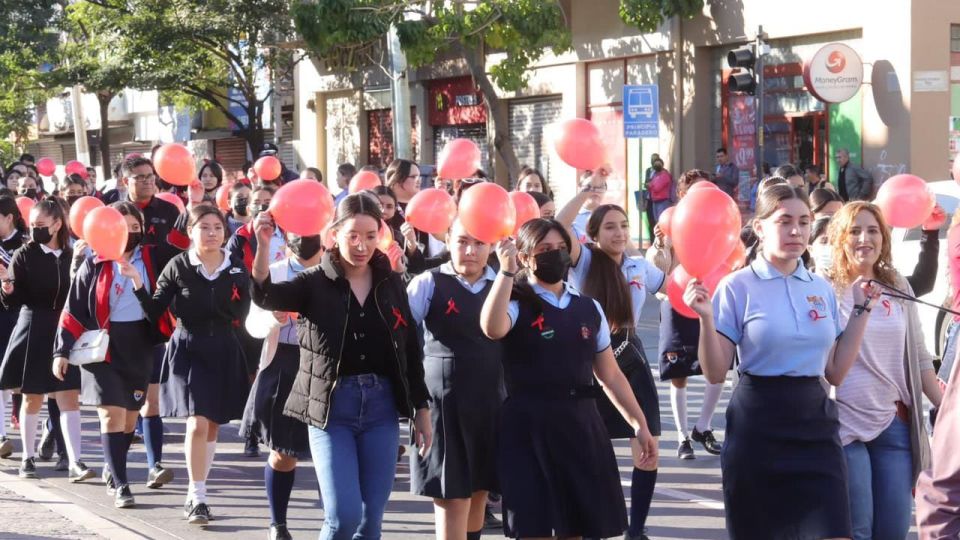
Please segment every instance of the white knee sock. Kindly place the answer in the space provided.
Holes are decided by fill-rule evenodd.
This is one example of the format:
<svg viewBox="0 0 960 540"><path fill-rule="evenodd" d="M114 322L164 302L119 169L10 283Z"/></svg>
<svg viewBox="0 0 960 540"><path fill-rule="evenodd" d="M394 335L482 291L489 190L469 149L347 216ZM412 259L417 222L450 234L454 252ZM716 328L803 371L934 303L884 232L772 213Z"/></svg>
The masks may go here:
<svg viewBox="0 0 960 540"><path fill-rule="evenodd" d="M687 423L687 404L686 387L682 388L678 388L671 384L670 389L670 393L671 405L675 423L677 427L678 441L681 442L689 438Z"/></svg>
<svg viewBox="0 0 960 540"><path fill-rule="evenodd" d="M7 392L0 390L0 437L6 436L6 404Z"/></svg>
<svg viewBox="0 0 960 540"><path fill-rule="evenodd" d="M724 386L724 383L713 384L707 383L705 388L703 402L699 418L696 423L696 429L701 433L711 429L712 420Z"/></svg>
<svg viewBox="0 0 960 540"><path fill-rule="evenodd" d="M192 501L197 504L206 502L206 481L190 481L188 484L188 501Z"/></svg>
<svg viewBox="0 0 960 540"><path fill-rule="evenodd" d="M67 448L68 457L71 463L75 463L80 460L81 454L81 418L79 409L74 411L62 411L60 415L60 424Z"/></svg>
<svg viewBox="0 0 960 540"><path fill-rule="evenodd" d="M206 475L205 477L208 481L214 460L217 445L217 441L208 441L206 444Z"/></svg>
<svg viewBox="0 0 960 540"><path fill-rule="evenodd" d="M22 407L20 417L20 425L22 449L22 458L25 459L35 457L35 448L38 431L39 414L30 414L26 413L26 400L24 400L24 407Z"/></svg>

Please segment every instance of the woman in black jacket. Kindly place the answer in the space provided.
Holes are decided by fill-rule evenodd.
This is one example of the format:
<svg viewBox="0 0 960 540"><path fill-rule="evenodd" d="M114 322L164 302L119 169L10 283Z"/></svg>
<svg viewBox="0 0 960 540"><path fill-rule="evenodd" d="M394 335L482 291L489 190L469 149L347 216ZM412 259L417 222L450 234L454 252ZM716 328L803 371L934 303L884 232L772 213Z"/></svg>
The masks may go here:
<svg viewBox="0 0 960 540"><path fill-rule="evenodd" d="M5 196L0 196L0 265L5 268L9 266L13 253L24 244L26 225L13 197ZM5 351L10 337L18 319L18 311L0 305L0 351ZM5 427L6 412L5 400L0 389L0 458L7 458L13 453L13 442L6 437ZM11 417L16 418L19 411L19 394L15 394L13 402L14 410L11 411Z"/></svg>
<svg viewBox="0 0 960 540"><path fill-rule="evenodd" d="M60 411L59 420L66 443L69 458L68 477L72 483L85 480L95 475L81 462L81 427L79 407L80 374L78 368L71 366L61 381L55 377L52 368L52 347L61 311L64 306L69 288L72 251L69 245L69 231L63 205L56 199L50 198L37 203L30 212L31 240L14 253L7 272L3 272L0 298L7 309L21 308L0 368L0 389L19 389L24 396L21 414L23 455L19 475L24 478L36 478L34 445L37 426L37 417L45 394L54 394Z"/></svg>
<svg viewBox="0 0 960 540"><path fill-rule="evenodd" d="M202 205L191 208L188 230L192 245L190 250L175 257L166 266L157 281L155 290L148 292L139 271L126 261L120 265L122 275L133 280L134 290L146 316L153 323L159 323L169 307L177 320L176 328L167 346L161 370L161 415L171 417L187 417L185 452L190 483L184 513L189 523L205 526L210 518L210 510L206 502L206 483L215 453L219 425L242 418L248 384L243 353L236 333L249 308L249 275L241 262L233 259L223 247L228 226L225 218L216 207Z"/></svg>
<svg viewBox="0 0 960 540"><path fill-rule="evenodd" d="M382 216L378 202L371 195L360 193L347 196L339 205L337 222L332 223L337 245L322 256L321 264L305 271L286 283L271 283L268 256L264 250L257 251L253 271L253 301L264 309L299 313L300 367L283 413L307 423L312 454L325 510L325 521L319 538L339 540L359 537L380 537L382 518L396 471L399 416L414 418L414 437L423 456L429 450L432 435L422 361L422 352L401 277L391 270L388 258L376 248ZM274 231L271 213L263 211L254 222L258 240L267 241Z"/></svg>

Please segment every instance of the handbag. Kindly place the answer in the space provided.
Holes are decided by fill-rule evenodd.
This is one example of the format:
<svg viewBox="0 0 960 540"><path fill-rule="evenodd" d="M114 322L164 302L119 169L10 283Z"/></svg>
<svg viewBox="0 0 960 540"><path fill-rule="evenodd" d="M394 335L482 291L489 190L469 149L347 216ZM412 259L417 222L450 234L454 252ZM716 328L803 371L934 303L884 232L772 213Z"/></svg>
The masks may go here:
<svg viewBox="0 0 960 540"><path fill-rule="evenodd" d="M69 365L80 366L105 361L107 355L109 343L109 336L106 329L84 331L75 343L71 350L68 361Z"/></svg>

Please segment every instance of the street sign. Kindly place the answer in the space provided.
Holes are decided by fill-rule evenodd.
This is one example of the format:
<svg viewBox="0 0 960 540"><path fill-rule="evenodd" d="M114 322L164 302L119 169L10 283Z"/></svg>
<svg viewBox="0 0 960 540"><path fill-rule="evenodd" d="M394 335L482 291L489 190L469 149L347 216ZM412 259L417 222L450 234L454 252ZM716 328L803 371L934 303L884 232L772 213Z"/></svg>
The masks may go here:
<svg viewBox="0 0 960 540"><path fill-rule="evenodd" d="M623 118L625 138L655 138L659 136L659 94L657 85L625 85L623 90L624 102L624 114Z"/></svg>

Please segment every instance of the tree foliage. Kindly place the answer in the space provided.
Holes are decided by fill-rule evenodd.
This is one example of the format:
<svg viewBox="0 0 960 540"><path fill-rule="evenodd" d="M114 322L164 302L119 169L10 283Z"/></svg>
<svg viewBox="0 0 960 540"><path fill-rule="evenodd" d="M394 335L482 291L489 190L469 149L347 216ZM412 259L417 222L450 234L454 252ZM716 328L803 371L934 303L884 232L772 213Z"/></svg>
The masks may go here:
<svg viewBox="0 0 960 540"><path fill-rule="evenodd" d="M619 16L626 23L646 33L655 32L664 21L676 16L683 18L690 19L701 13L704 6L704 0L620 0L619 9Z"/></svg>

